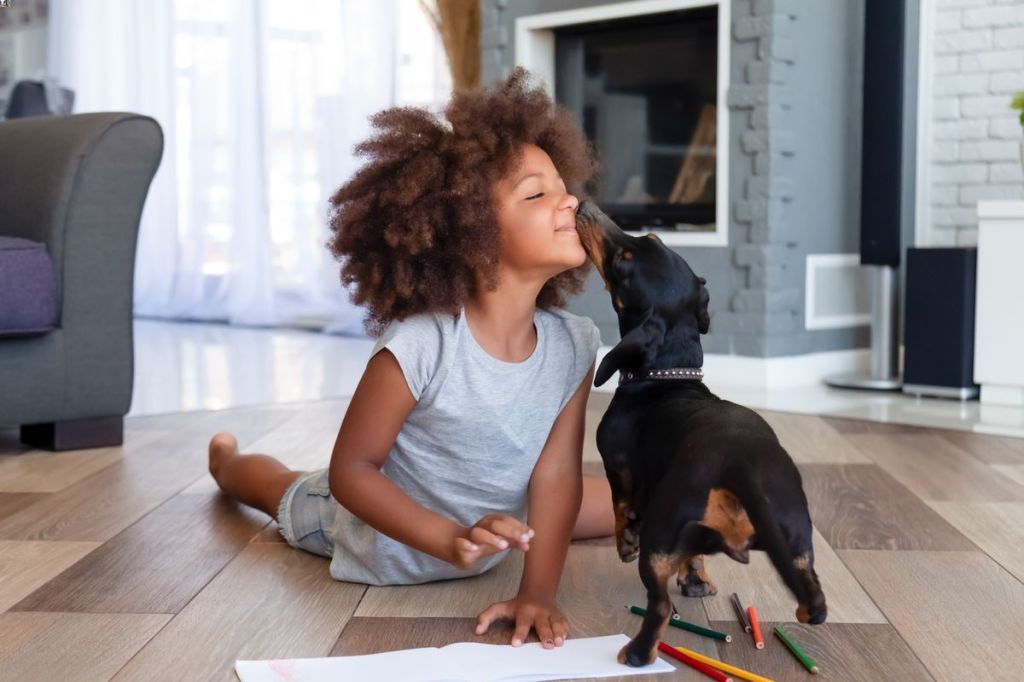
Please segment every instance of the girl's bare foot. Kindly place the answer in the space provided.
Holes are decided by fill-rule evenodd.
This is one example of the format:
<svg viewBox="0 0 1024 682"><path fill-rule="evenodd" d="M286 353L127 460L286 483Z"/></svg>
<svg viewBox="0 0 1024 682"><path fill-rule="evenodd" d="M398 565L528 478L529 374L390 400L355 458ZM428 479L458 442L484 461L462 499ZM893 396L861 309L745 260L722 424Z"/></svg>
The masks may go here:
<svg viewBox="0 0 1024 682"><path fill-rule="evenodd" d="M212 437L209 446L209 470L214 479L218 481L218 473L224 462L229 458L239 454L237 440L232 434L225 432L219 432Z"/></svg>
<svg viewBox="0 0 1024 682"><path fill-rule="evenodd" d="M275 519L281 497L291 483L304 472L291 470L278 460L268 455L256 453L240 454L237 440L231 433L219 432L212 437L209 444L209 471L220 489L229 496L247 505L263 511Z"/></svg>

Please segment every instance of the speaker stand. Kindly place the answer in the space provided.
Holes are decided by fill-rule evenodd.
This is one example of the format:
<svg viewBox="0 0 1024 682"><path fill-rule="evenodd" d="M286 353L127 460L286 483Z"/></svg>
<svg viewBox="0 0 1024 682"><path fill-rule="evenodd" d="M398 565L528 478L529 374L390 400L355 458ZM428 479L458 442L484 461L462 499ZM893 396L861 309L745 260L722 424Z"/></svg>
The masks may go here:
<svg viewBox="0 0 1024 682"><path fill-rule="evenodd" d="M887 391L901 391L902 383L898 375L897 314L897 284L895 267L884 265L868 265L871 281L871 322L870 375L858 373L831 376L825 378L825 383L832 387Z"/></svg>

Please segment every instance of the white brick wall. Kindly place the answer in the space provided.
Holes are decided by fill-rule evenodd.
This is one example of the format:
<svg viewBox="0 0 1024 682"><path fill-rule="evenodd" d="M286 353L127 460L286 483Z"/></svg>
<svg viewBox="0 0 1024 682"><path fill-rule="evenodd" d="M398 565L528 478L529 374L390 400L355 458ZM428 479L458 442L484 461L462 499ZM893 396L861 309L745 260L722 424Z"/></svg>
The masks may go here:
<svg viewBox="0 0 1024 682"><path fill-rule="evenodd" d="M932 69L931 134L928 200L930 204L932 245L976 244L976 202L986 199L1024 198L1024 174L1020 157L1022 129L1018 116L1009 107L1012 92L1024 91L1024 0L936 0L921 5L933 11Z"/></svg>

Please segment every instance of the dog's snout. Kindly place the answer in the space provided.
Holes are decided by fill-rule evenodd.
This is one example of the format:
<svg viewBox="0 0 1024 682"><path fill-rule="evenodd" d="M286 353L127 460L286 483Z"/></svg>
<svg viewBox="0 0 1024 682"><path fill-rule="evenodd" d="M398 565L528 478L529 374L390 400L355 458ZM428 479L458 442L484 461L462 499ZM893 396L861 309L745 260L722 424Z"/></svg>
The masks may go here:
<svg viewBox="0 0 1024 682"><path fill-rule="evenodd" d="M593 229L604 238L617 242L629 239L626 235L611 218L604 213L596 203L588 199L582 199L576 212L577 224L585 223Z"/></svg>
<svg viewBox="0 0 1024 682"><path fill-rule="evenodd" d="M584 219L592 222L594 219L592 212L593 202L586 199L580 199L576 212L577 219Z"/></svg>
<svg viewBox="0 0 1024 682"><path fill-rule="evenodd" d="M576 215L580 215L594 222L600 222L603 220L608 220L608 218L594 201L584 198L580 200Z"/></svg>

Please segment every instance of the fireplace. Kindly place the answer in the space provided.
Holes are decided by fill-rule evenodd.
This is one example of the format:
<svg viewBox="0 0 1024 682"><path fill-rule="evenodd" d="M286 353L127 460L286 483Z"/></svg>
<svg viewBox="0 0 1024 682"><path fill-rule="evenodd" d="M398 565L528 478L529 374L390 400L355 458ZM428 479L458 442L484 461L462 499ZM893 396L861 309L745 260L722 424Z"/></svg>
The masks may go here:
<svg viewBox="0 0 1024 682"><path fill-rule="evenodd" d="M574 112L601 159L601 175L585 189L617 223L632 232L656 232L666 243L680 245L725 245L727 230L727 146L719 152L718 139L727 145L728 19L723 17L728 5L689 0L661 0L654 2L621 3L517 18L517 61L544 77L556 100Z"/></svg>
<svg viewBox="0 0 1024 682"><path fill-rule="evenodd" d="M675 215L662 215L662 225L647 225L630 231L658 233L662 241L686 257L693 271L707 278L711 295L711 331L701 339L707 358L736 355L763 358L824 354L810 362L795 361L778 375L773 365L735 365L736 379L768 386L790 381L798 381L856 368L861 356L834 354L867 345L869 330L862 326L854 253L860 218L864 1L836 2L778 0L482 0L482 82L495 83L521 64L549 85L549 93L575 109L592 136L601 131L600 115L582 108L606 91L566 92L572 81L560 73L575 67L591 89L602 77L599 64L587 66L585 37L617 24L626 34L642 30L643 17L664 21L676 18L707 22L712 9L716 10L714 226L697 216L682 217L667 230ZM597 274L592 275L584 292L570 303L570 311L594 318L607 346L619 340L618 317ZM686 160L678 160L642 190L658 201L640 205L643 210L660 209ZM656 119L650 145L687 145L694 135L692 127L699 114L686 114L691 130L664 130ZM633 160L644 184L659 170L658 160ZM823 257L847 274L823 277L820 270ZM604 177L625 180L621 174L611 175L610 150L602 150ZM608 128L608 138L638 136L637 131ZM839 290L822 285L838 278L851 285ZM654 88L644 104L666 99ZM809 303L828 299L828 310L817 310ZM618 75L605 71L604 81L615 84ZM619 196L644 196L619 187ZM616 187L601 188L613 201ZM701 211L698 200L684 208ZM656 215L636 221L655 223ZM656 64L653 73L667 71Z"/></svg>

